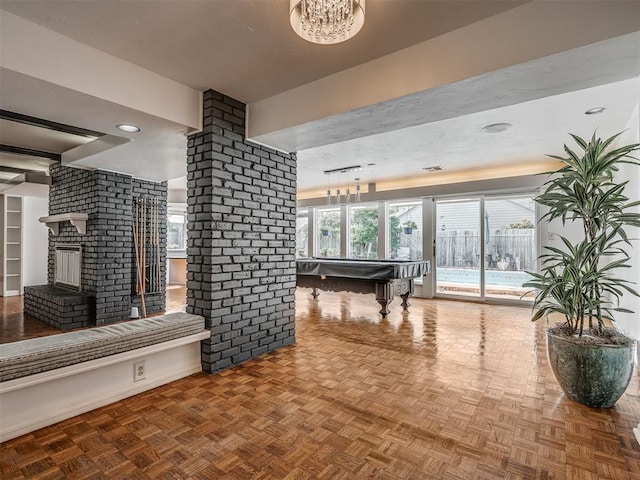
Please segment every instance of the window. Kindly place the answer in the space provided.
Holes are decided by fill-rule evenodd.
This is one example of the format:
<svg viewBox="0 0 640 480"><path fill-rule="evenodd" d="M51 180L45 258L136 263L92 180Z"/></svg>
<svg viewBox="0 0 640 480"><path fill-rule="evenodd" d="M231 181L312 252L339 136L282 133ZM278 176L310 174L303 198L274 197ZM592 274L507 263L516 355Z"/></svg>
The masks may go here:
<svg viewBox="0 0 640 480"><path fill-rule="evenodd" d="M388 205L388 218L387 216L389 250L387 256L388 259L411 260L415 261L424 259L422 250L423 246L422 200L410 200L412 201L390 202Z"/></svg>
<svg viewBox="0 0 640 480"><path fill-rule="evenodd" d="M341 217L340 208L317 209L317 225L316 248L316 256L321 257L337 257L341 256Z"/></svg>
<svg viewBox="0 0 640 480"><path fill-rule="evenodd" d="M167 246L167 250L182 250L186 249L186 240L187 236L186 221L186 216L183 214L168 214Z"/></svg>
<svg viewBox="0 0 640 480"><path fill-rule="evenodd" d="M350 207L350 258L361 259L377 259L378 231L378 210L377 205L358 205Z"/></svg>
<svg viewBox="0 0 640 480"><path fill-rule="evenodd" d="M309 256L308 247L308 225L309 215L308 209L299 209L297 213L296 224L296 258L303 258Z"/></svg>

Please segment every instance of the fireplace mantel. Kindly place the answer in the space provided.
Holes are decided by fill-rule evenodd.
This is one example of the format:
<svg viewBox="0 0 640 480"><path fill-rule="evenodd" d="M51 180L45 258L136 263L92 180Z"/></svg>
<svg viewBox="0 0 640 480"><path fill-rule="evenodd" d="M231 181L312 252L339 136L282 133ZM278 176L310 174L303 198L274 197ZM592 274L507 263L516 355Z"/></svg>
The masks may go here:
<svg viewBox="0 0 640 480"><path fill-rule="evenodd" d="M88 214L84 213L64 213L66 214L61 214L43 217L39 217L39 222L44 223L49 228L53 235L58 235L59 231L59 222L69 221L77 230L81 234L86 234L86 222L88 218Z"/></svg>

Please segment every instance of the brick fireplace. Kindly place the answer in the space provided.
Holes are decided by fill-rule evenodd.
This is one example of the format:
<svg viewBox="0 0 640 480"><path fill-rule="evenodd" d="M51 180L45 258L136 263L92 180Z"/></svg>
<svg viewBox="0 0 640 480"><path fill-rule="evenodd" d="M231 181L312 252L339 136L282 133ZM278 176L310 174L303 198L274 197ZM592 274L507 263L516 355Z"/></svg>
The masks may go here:
<svg viewBox="0 0 640 480"><path fill-rule="evenodd" d="M55 216L76 213L87 214L85 233L68 221L58 221L57 235L49 232L48 285L25 288L25 312L51 325L64 329L93 325L102 325L129 318L131 306L140 306L140 296L135 293L136 286L133 235L134 199L146 198L158 206L159 247L158 252L161 282L154 291L144 294L147 314L165 311L166 247L166 217L167 185L139 179L126 175L98 170L91 171L66 167L56 164L50 170L52 181L49 198L49 216ZM56 271L56 264L68 265L75 260L79 261L79 285L74 285L73 279L60 282L61 270ZM80 257L70 257L69 245L79 247Z"/></svg>

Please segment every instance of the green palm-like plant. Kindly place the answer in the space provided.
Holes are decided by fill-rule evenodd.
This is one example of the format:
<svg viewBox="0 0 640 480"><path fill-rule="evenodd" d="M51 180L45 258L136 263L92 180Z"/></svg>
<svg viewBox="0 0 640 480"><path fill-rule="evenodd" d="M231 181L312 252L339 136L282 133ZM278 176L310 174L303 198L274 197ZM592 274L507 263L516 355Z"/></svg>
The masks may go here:
<svg viewBox="0 0 640 480"><path fill-rule="evenodd" d="M546 253L540 256L541 272L528 272L533 278L523 285L536 289L534 321L555 312L564 315L567 326L572 334L583 335L586 318L591 332L601 332L604 327L604 318L611 318L613 311L630 311L617 306L620 297L626 292L639 296L629 282L614 275L617 268L630 268L626 246L632 246L624 227L640 225L640 213L631 211L640 201L632 201L623 193L628 182L616 183L613 177L622 163L640 165L640 161L629 154L640 148L639 143L608 150L620 133L605 140L596 138L594 134L589 142L575 135L571 135L582 151L580 155L565 145L566 157L550 156L565 163L545 185L545 189L535 200L549 210L542 218L548 220L561 219L563 225L568 221L580 221L584 230L583 240L575 244L560 235L564 248L545 247Z"/></svg>

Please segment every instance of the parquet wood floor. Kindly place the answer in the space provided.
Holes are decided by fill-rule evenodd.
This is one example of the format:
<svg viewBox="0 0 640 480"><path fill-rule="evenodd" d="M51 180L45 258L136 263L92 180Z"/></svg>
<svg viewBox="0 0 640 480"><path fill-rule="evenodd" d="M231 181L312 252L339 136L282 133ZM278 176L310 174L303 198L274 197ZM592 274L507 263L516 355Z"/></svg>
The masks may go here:
<svg viewBox="0 0 640 480"><path fill-rule="evenodd" d="M261 479L585 479L613 479L640 480L640 448L630 431L640 420L639 375L635 373L630 386L615 408L607 410L584 408L564 398L545 360L544 323L531 324L529 309L447 301L413 299L409 314L403 314L395 301L388 319L380 320L373 296L324 293L315 301L304 288L297 292L297 343L213 376L200 373L10 441L0 446L0 476L5 479Z"/></svg>
<svg viewBox="0 0 640 480"><path fill-rule="evenodd" d="M41 337L60 333L60 330L30 316L23 313L23 296L11 296L9 297L0 297L0 343L9 343L25 339Z"/></svg>

